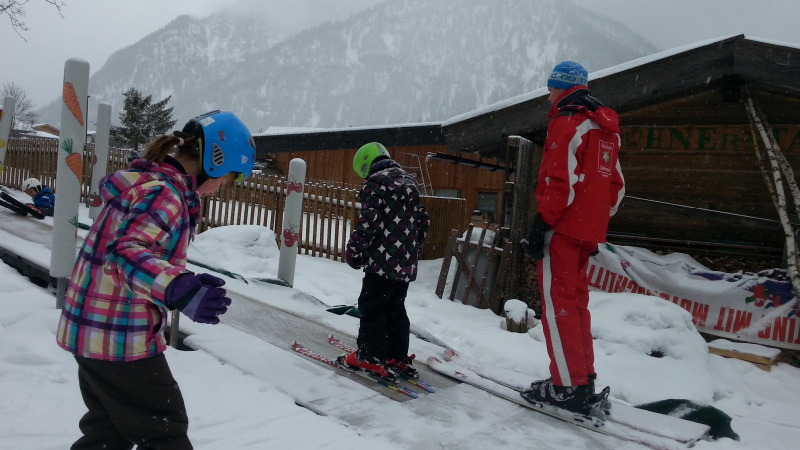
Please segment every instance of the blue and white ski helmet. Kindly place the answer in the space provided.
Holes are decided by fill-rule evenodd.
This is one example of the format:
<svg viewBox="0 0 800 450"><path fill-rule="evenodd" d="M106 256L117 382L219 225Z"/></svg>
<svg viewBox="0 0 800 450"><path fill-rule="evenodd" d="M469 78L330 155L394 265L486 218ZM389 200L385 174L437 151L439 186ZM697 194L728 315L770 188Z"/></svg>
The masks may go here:
<svg viewBox="0 0 800 450"><path fill-rule="evenodd" d="M203 114L192 119L185 125L182 131L195 135L200 141L199 145L204 173L211 178L219 178L231 172L237 173L236 183L246 179L252 172L256 156L256 147L251 134L247 128L236 115L230 112L217 110Z"/></svg>

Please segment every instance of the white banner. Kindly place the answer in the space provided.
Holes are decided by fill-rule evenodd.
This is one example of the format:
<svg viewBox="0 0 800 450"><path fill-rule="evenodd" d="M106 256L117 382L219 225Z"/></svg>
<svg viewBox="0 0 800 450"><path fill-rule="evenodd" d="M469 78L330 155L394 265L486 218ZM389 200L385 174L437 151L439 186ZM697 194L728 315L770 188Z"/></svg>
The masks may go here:
<svg viewBox="0 0 800 450"><path fill-rule="evenodd" d="M606 243L599 246L600 253L590 259L587 275L590 289L608 292L628 292L657 296L681 306L692 314L694 324L700 331L713 335L788 349L800 349L800 320L797 316L797 301L793 296L791 283L753 275L723 273L710 270L686 255L677 253L662 256L641 248L624 246L616 246Z"/></svg>

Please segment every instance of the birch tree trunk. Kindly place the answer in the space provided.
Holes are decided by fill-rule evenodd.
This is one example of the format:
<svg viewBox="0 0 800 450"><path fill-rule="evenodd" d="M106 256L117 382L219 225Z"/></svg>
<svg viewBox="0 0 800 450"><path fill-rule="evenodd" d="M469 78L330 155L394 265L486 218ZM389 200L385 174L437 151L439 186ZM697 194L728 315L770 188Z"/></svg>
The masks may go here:
<svg viewBox="0 0 800 450"><path fill-rule="evenodd" d="M796 303L800 289L800 276L798 272L798 251L794 233L787 211L783 182L783 178L773 142L766 130L764 124L756 110L749 90L745 89L747 102L746 108L750 118L761 136L765 147L769 165L764 164L761 169L765 171L765 176L768 180L768 186L772 185L774 194L773 200L777 207L779 217L784 230L787 254L787 271L792 284ZM754 144L758 157L758 141L754 135Z"/></svg>

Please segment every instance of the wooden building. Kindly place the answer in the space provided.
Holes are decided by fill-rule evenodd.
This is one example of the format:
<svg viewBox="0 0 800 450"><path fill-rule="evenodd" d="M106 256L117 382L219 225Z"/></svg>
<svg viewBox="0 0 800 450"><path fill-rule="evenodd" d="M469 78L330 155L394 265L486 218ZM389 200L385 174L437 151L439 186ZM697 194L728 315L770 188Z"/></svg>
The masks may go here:
<svg viewBox="0 0 800 450"><path fill-rule="evenodd" d="M778 216L757 160L746 100L750 96L763 112L773 130L781 149L795 171L800 170L800 48L736 36L668 51L590 74L589 88L595 96L619 113L622 142L620 161L626 181L626 198L610 226L609 241L654 249L669 249L701 254L738 251L742 255L753 254L779 264L783 253L784 239ZM508 136L520 136L533 142L533 151L539 151L546 137L549 106L546 87L536 91L447 121L442 126L448 151L456 155L476 155L514 170L520 155L509 151Z"/></svg>
<svg viewBox="0 0 800 450"><path fill-rule="evenodd" d="M670 50L590 74L589 88L595 96L620 114L622 144L620 159L626 181L626 198L610 226L609 241L648 248L688 252L695 255L736 254L753 255L779 265L783 254L783 233L756 156L752 131L745 105L748 95L761 108L791 166L800 171L800 48L737 36ZM532 142L533 152L541 151L549 120L546 87L439 123L290 132L255 136L260 159L274 160L275 170L285 173L292 158L300 157L308 162L308 178L360 184L351 167L353 153L366 142L383 142L398 162L417 175L429 195L466 198L469 210L479 210L490 222L513 228L527 228L534 206L532 198L523 198L528 215L513 223L515 175L519 172L535 178L538 157L521 158L515 146L509 146L509 136L519 136ZM517 168L520 160L535 167Z"/></svg>
<svg viewBox="0 0 800 450"><path fill-rule="evenodd" d="M392 157L409 172L416 174L424 195L466 199L468 211L479 209L493 222L500 207L500 194L504 178L501 170L475 170L475 166L482 164L480 155L466 155L462 158L442 154L448 151L440 123L410 124L409 125L290 131L254 135L260 161L270 161L269 165L278 173L287 174L289 162L294 158L301 158L307 162L307 179L328 180L358 187L362 181L353 170L352 163L356 150L368 142L379 142L386 146ZM439 154L438 158L447 159L428 158L428 154ZM463 225L467 224L469 218L465 218Z"/></svg>

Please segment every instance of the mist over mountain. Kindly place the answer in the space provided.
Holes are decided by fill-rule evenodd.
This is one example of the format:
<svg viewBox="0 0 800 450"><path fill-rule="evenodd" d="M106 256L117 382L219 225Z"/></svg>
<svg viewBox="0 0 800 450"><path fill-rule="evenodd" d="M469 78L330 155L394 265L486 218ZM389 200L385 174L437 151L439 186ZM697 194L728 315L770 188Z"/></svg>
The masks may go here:
<svg viewBox="0 0 800 450"><path fill-rule="evenodd" d="M311 127L348 127L440 121L542 87L553 65L566 59L579 61L591 72L656 52L656 48L622 24L562 0L458 0L392 0L380 3L340 21L322 23L294 34L276 25L276 12L259 12L252 0L244 0L251 8L235 8L204 18L182 16L133 45L115 52L89 80L90 122L94 122L98 101L112 104L112 123L117 123L123 103L122 93L133 86L156 101L172 94L173 116L180 125L195 115L214 109L229 110L238 114L254 133L272 126ZM39 111L40 122L59 123L61 102L56 100Z"/></svg>

